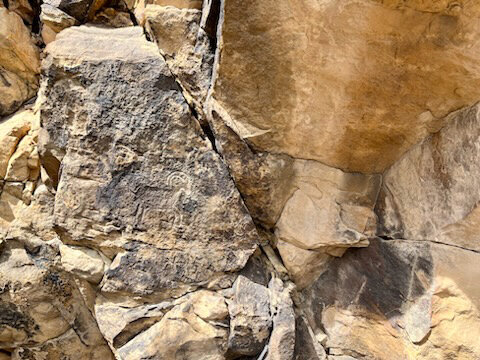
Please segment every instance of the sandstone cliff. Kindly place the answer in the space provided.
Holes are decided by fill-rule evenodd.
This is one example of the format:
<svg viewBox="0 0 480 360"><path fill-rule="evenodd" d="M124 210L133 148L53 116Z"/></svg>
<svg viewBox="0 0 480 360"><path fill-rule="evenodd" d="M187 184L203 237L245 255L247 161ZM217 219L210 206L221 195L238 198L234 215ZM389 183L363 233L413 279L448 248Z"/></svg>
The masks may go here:
<svg viewBox="0 0 480 360"><path fill-rule="evenodd" d="M0 3L0 360L409 360L480 360L480 186L480 67L480 3L473 0L5 0Z"/></svg>

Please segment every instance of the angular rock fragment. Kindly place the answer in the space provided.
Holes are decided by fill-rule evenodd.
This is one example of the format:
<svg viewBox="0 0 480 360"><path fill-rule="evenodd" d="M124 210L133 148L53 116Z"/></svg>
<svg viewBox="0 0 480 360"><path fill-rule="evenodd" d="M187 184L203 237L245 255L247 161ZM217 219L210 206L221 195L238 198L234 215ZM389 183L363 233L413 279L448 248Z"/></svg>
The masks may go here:
<svg viewBox="0 0 480 360"><path fill-rule="evenodd" d="M274 277L269 284L271 313L273 318L273 328L269 342L267 360L290 360L294 358L295 339L295 315L293 307L293 302L291 298L288 289L285 288L281 280Z"/></svg>
<svg viewBox="0 0 480 360"><path fill-rule="evenodd" d="M112 348L120 348L137 335L159 321L174 305L167 301L162 303L137 306L113 302L107 300L99 297L95 306L95 316L102 334Z"/></svg>
<svg viewBox="0 0 480 360"><path fill-rule="evenodd" d="M194 313L204 320L209 321L219 321L223 320L227 318L229 313L225 302L225 298L219 294L211 291L201 290L196 292L191 296L189 300L192 304Z"/></svg>
<svg viewBox="0 0 480 360"><path fill-rule="evenodd" d="M119 349L125 346L130 349L142 339L146 345L154 347L144 337L136 338L160 321L165 315L170 316L174 313L169 310L181 308L189 312L188 318L195 319L193 324L197 323L202 325L205 322L226 328L229 326L223 322L228 316L228 311L224 297L217 293L205 290L200 290L174 300L169 300L154 304L138 305L132 298L129 303L118 302L117 299L110 300L99 297L95 306L95 312L99 327L102 333L113 349ZM170 349L174 354L177 350L181 354L184 344L178 343L178 350L172 344ZM162 358L163 350L154 356ZM168 341L166 338L160 341ZM194 324L193 328L198 330ZM206 326L207 330L212 328ZM171 334L170 336L176 336L176 334Z"/></svg>
<svg viewBox="0 0 480 360"><path fill-rule="evenodd" d="M277 221L288 199L295 189L294 178L293 159L287 156L265 153L254 152L227 124L224 118L214 109L207 109L208 120L215 137L215 143L219 152L223 157L253 219L267 228L272 228Z"/></svg>
<svg viewBox="0 0 480 360"><path fill-rule="evenodd" d="M125 360L144 359L146 358L167 360L186 359L192 359L196 358L200 359L223 360L225 356L228 330L222 327L217 327L209 323L196 314L192 302L188 302L176 306L165 315L162 320L151 327L134 338L118 350L118 356Z"/></svg>
<svg viewBox="0 0 480 360"><path fill-rule="evenodd" d="M157 5L163 7L174 7L178 9L192 9L201 10L202 6L203 0L136 0L133 6L134 8L134 13L137 20L140 25L145 26L145 10L147 6L152 5Z"/></svg>
<svg viewBox="0 0 480 360"><path fill-rule="evenodd" d="M469 249L480 251L480 238L478 234L480 223L480 211L478 204L480 197L480 179L477 175L480 171L478 159L480 155L480 106L476 105L451 114L446 121L447 125L408 152L386 172L376 211L379 217L379 227L378 234L382 236L419 240L430 240L450 244Z"/></svg>
<svg viewBox="0 0 480 360"><path fill-rule="evenodd" d="M296 329L295 337L294 360L327 360L327 355L324 349L314 336L313 332L310 328L305 318L301 316L296 316L295 331Z"/></svg>
<svg viewBox="0 0 480 360"><path fill-rule="evenodd" d="M39 118L37 113L31 109L24 109L0 122L0 179L3 185L0 190L0 237L5 235L5 233L11 224L20 214L31 201L35 190L40 171L40 167L38 151L36 146L39 122Z"/></svg>
<svg viewBox="0 0 480 360"><path fill-rule="evenodd" d="M92 360L100 360L113 359L110 349L106 346L85 347L77 333L72 328L65 333L56 338L47 341L41 345L30 347L18 347L12 354L11 360L41 360L45 359L45 354L52 358L75 360L83 360L87 359Z"/></svg>
<svg viewBox="0 0 480 360"><path fill-rule="evenodd" d="M119 28L118 27L134 26L129 13L123 11L119 11L114 8L109 7L102 10L96 14L92 20L92 23L99 24L103 26Z"/></svg>
<svg viewBox="0 0 480 360"><path fill-rule="evenodd" d="M251 219L222 161L206 140L198 124L193 118L179 88L155 45L146 41L140 28L103 29L90 26L65 29L48 47L45 65L45 99L42 105L42 125L47 135L41 148L50 150L49 156L61 155L61 172L56 194L54 219L63 240L75 245L85 244L115 253L124 250L112 264L102 288L106 291L135 291L137 286L142 294L204 283L224 273L239 271L256 248L257 235ZM132 267L143 278L130 277ZM152 262L161 265L162 271L155 272Z"/></svg>
<svg viewBox="0 0 480 360"><path fill-rule="evenodd" d="M0 8L0 117L13 113L27 100L34 96L38 88L38 76L40 69L39 53L30 36L30 32L23 22L21 17L15 13L10 11L5 8Z"/></svg>
<svg viewBox="0 0 480 360"><path fill-rule="evenodd" d="M269 335L272 322L270 311L270 302L268 290L266 287L255 283L243 276L239 276L235 282L233 288L233 298L228 307L230 315L230 332L228 340L228 348L230 353L236 355L255 355L260 353L264 347Z"/></svg>
<svg viewBox="0 0 480 360"><path fill-rule="evenodd" d="M214 55L214 48L208 36L200 26L202 11L195 9L180 9L170 6L146 5L143 15L146 29L157 44L165 59L169 68L184 89L188 100L198 112L203 110L203 105L210 85Z"/></svg>
<svg viewBox="0 0 480 360"><path fill-rule="evenodd" d="M46 241L50 241L58 239L58 235L53 229L54 225L53 221L54 199L54 194L43 184L29 188L31 182L27 182L23 188L22 197L26 194L30 195L31 200L27 207L25 203L19 207L18 211L14 211L16 215L4 228L0 227L5 232L0 231L0 238L4 237L9 240L16 240L21 242L27 244L32 251L37 251L40 246ZM21 199L25 202L25 198Z"/></svg>
<svg viewBox="0 0 480 360"><path fill-rule="evenodd" d="M78 20L56 7L47 3L43 3L41 7L40 19L42 23L42 37L45 44L47 44L55 40L56 34L64 29L79 23Z"/></svg>
<svg viewBox="0 0 480 360"><path fill-rule="evenodd" d="M86 20L90 6L94 0L46 0L45 3L53 6L71 16L80 22Z"/></svg>
<svg viewBox="0 0 480 360"><path fill-rule="evenodd" d="M78 247L73 247L65 245L60 245L60 252L62 267L67 271L81 278L89 281L93 283L99 283L104 275L104 270L107 266L106 261L96 250Z"/></svg>
<svg viewBox="0 0 480 360"><path fill-rule="evenodd" d="M4 181L8 168L10 159L14 153L20 141L31 129L34 121L33 113L29 110L23 110L10 117L3 120L0 124L0 179Z"/></svg>
<svg viewBox="0 0 480 360"><path fill-rule="evenodd" d="M275 234L278 240L277 246L286 267L298 286L303 287L314 279L330 257L326 255L341 256L348 247L362 247L368 245L368 237L375 222L375 216L373 210L382 176L347 173L324 165L314 161L296 160L293 165L294 179L290 187L296 190L286 203L279 219L275 226Z"/></svg>
<svg viewBox="0 0 480 360"><path fill-rule="evenodd" d="M17 13L24 21L26 23L31 26L32 25L35 14L34 10L28 0L9 0L8 3L8 10Z"/></svg>

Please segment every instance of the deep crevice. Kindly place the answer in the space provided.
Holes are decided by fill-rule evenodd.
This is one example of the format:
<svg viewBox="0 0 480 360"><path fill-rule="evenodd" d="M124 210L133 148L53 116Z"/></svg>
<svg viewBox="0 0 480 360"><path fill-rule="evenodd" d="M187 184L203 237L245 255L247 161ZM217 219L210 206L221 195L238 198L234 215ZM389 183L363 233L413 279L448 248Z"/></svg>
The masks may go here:
<svg viewBox="0 0 480 360"><path fill-rule="evenodd" d="M221 155L218 150L216 144L216 139L210 126L207 121L206 123L201 124L202 129L205 134L207 138L210 142L214 151Z"/></svg>
<svg viewBox="0 0 480 360"><path fill-rule="evenodd" d="M133 12L128 7L125 3L124 1L125 7L125 8L127 11L129 15L130 19L132 22L134 26L138 26L139 25L137 20ZM151 41L150 39L149 41Z"/></svg>
<svg viewBox="0 0 480 360"><path fill-rule="evenodd" d="M218 25L220 17L221 5L221 0L213 0L210 6L210 10L205 23L204 29L208 36L210 41L211 48L215 51L217 44L217 33Z"/></svg>
<svg viewBox="0 0 480 360"><path fill-rule="evenodd" d="M34 13L31 26L32 26L32 32L36 34L40 34L41 24L40 18L41 10L41 6L44 2L41 0L38 2L35 0L28 0L29 3ZM4 2L7 1L8 3L8 0L4 0Z"/></svg>
<svg viewBox="0 0 480 360"><path fill-rule="evenodd" d="M223 159L223 157L217 148L214 134L208 122L209 121L201 121L200 117L197 110L195 109L194 105L189 102L183 92L189 93L182 84L178 78L171 70L163 54L161 55L164 59L166 65L169 70L171 75L175 80L181 90L182 95L186 103L189 107L192 116L197 122L200 126L204 134L206 139L210 142L213 150ZM144 28L145 35L147 33ZM192 99L193 97L189 94Z"/></svg>
<svg viewBox="0 0 480 360"><path fill-rule="evenodd" d="M377 235L377 237L383 240L396 240L396 238L389 236L384 235L380 236Z"/></svg>

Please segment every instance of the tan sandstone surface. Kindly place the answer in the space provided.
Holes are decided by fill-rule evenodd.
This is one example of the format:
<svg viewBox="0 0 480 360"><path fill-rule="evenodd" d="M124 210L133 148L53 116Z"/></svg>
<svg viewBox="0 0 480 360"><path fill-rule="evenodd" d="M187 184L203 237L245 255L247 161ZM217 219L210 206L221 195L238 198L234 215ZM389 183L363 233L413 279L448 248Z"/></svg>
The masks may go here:
<svg viewBox="0 0 480 360"><path fill-rule="evenodd" d="M480 115L479 20L480 4L475 0L44 0L0 0L0 360L480 360L480 218L479 203Z"/></svg>

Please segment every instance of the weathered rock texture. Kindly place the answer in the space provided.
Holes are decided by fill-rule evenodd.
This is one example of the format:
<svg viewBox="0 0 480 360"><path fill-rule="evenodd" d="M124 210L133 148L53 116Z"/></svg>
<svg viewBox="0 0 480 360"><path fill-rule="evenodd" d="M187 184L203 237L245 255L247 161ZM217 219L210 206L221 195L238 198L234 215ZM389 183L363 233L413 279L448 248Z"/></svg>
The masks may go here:
<svg viewBox="0 0 480 360"><path fill-rule="evenodd" d="M258 149L321 161L329 165L355 171L381 172L410 147L439 125L439 119L455 109L472 103L479 98L478 36L480 29L476 19L480 11L480 4L474 1L408 1L338 0L293 2L284 0L256 1L226 0L222 30L222 47L217 80L213 95L221 107L229 114L232 128L242 137Z"/></svg>
<svg viewBox="0 0 480 360"><path fill-rule="evenodd" d="M239 1L235 0L7 0L0 3L0 360L436 360L480 360L479 211L480 105L473 105L479 98L478 42L480 5L474 0Z"/></svg>
<svg viewBox="0 0 480 360"><path fill-rule="evenodd" d="M15 111L27 100L35 96L38 86L38 74L40 69L39 54L37 49L30 37L30 33L19 15L4 8L0 8L0 116L8 115Z"/></svg>
<svg viewBox="0 0 480 360"><path fill-rule="evenodd" d="M480 225L480 216L478 208L480 181L476 174L480 171L478 162L479 154L480 118L479 105L453 113L449 116L447 125L440 131L434 134L408 152L393 166L386 172L377 209L379 216L380 234L391 237L442 242L473 250L480 251L480 239L478 235L478 229Z"/></svg>
<svg viewBox="0 0 480 360"><path fill-rule="evenodd" d="M140 28L106 30L90 27L68 28L47 48L45 94L45 102L42 106L42 126L47 134L49 151L63 154L60 177L55 202L55 222L65 241L102 247L117 252L122 249L113 262L102 287L106 291L129 291L147 293L182 285L206 283L225 272L240 270L254 250L257 236L253 224L225 167L204 137L199 125L191 114L179 88L154 44L146 41ZM138 282L138 277L146 277L144 282Z"/></svg>
<svg viewBox="0 0 480 360"><path fill-rule="evenodd" d="M16 219L19 215L30 203L36 186L40 171L40 162L36 142L38 134L39 122L38 112L31 109L24 109L9 117L0 123L0 232L0 236L5 234L9 223Z"/></svg>

